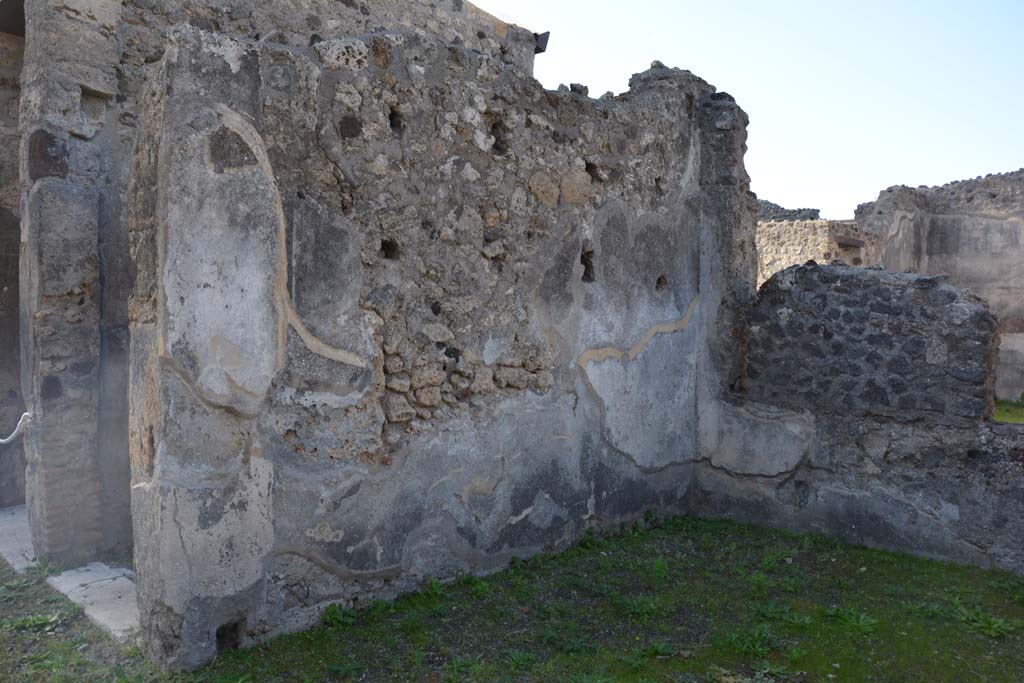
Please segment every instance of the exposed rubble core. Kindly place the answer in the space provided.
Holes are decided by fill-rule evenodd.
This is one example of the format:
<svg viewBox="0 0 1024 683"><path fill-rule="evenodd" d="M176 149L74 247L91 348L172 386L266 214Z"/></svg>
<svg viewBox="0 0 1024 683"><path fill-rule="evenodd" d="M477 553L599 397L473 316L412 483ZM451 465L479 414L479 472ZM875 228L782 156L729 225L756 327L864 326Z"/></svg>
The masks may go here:
<svg viewBox="0 0 1024 683"><path fill-rule="evenodd" d="M1000 397L1017 401L1024 393L1024 173L1023 169L1016 172L957 182L934 188L896 187L883 191L875 202L858 206L857 221L864 230L876 234L882 246L881 260L890 269L935 274L949 274L956 283L969 288L988 302L999 319L1001 339L996 390Z"/></svg>
<svg viewBox="0 0 1024 683"><path fill-rule="evenodd" d="M861 230L854 221L802 220L759 222L757 226L756 243L758 254L758 286L762 284L774 274L793 265L800 265L812 260L824 263L838 261L855 266L872 266L880 262L879 249L875 235Z"/></svg>

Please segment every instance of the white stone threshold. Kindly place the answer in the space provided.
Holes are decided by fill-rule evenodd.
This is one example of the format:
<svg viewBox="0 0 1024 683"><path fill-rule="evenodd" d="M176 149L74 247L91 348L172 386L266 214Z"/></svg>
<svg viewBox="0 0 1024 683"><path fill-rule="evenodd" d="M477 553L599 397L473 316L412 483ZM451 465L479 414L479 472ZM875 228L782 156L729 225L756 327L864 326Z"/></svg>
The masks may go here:
<svg viewBox="0 0 1024 683"><path fill-rule="evenodd" d="M137 635L140 623L134 575L130 570L110 567L101 563L92 563L48 578L47 583L83 609L87 617L116 640L123 643L132 641ZM37 564L31 541L26 507L22 506L0 510L0 555L18 574Z"/></svg>

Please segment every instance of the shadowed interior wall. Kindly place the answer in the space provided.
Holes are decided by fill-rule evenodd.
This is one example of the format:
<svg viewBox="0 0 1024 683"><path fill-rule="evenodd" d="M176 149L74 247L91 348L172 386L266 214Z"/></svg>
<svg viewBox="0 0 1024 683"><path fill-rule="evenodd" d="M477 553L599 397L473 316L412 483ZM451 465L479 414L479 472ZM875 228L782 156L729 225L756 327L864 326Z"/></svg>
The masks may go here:
<svg viewBox="0 0 1024 683"><path fill-rule="evenodd" d="M22 37L0 32L0 432L10 433L25 408L21 393L19 323L20 192L18 171L20 82L24 44ZM25 498L25 464L23 447L20 440L12 444L0 446L0 508L22 504Z"/></svg>
<svg viewBox="0 0 1024 683"><path fill-rule="evenodd" d="M111 555L124 556L131 545L129 478L126 425L126 291L117 291L118 283L130 278L123 240L118 248L119 200L118 157L122 125L117 112L120 1L94 0L76 7L39 0L26 2L27 27L20 121L22 133L21 166L23 241L20 278L23 391L37 422L24 440L26 455L26 495L33 540L37 554L59 563L80 563Z"/></svg>

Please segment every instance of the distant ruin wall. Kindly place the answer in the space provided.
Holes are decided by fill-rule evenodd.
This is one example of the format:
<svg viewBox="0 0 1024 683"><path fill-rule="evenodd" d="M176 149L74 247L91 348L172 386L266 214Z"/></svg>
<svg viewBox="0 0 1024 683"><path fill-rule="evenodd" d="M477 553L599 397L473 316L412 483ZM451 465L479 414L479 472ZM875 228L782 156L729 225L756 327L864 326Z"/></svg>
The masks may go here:
<svg viewBox="0 0 1024 683"><path fill-rule="evenodd" d="M758 222L756 232L756 244L758 252L758 282L759 286L777 272L794 265L801 265L811 260L827 264L835 260L841 261L847 265L862 266L875 265L879 260L879 248L874 235L864 232L852 221L796 220Z"/></svg>
<svg viewBox="0 0 1024 683"><path fill-rule="evenodd" d="M1024 427L991 423L993 369L996 349L995 320L982 300L937 278L846 267L793 267L774 276L761 290L752 309L745 350L746 369L731 399L709 413L702 434L703 464L696 477L691 503L694 513L838 535L856 542L1024 572L1024 498Z"/></svg>
<svg viewBox="0 0 1024 683"><path fill-rule="evenodd" d="M569 545L589 527L632 519L649 509L682 512L697 458L698 395L719 392L736 356L735 315L753 287L753 232L743 157L746 118L731 99L687 72L657 67L633 78L629 94L599 102L574 93L547 92L518 68L418 33L386 32L297 46L256 42L181 27L152 71L140 114L140 136L132 176L130 234L139 274L132 311L132 447L136 558L144 632L151 653L171 664L193 666L215 655L224 632L249 643L309 625L330 602L357 605L412 589L426 578L495 570L510 560Z"/></svg>
<svg viewBox="0 0 1024 683"><path fill-rule="evenodd" d="M857 220L862 228L877 235L883 245L882 260L889 269L934 274L949 274L953 280L988 301L999 320L1005 352L999 363L997 392L1000 397L1018 399L1024 391L1024 355L1020 350L1024 345L1024 169L1017 172L964 181L934 188L894 187L882 192L876 202L858 207Z"/></svg>

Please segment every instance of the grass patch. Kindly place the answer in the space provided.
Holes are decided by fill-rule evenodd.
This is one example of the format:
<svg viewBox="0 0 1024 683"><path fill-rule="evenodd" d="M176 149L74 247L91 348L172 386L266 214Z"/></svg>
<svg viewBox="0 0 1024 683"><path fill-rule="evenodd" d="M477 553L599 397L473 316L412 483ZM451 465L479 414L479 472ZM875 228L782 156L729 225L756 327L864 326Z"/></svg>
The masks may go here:
<svg viewBox="0 0 1024 683"><path fill-rule="evenodd" d="M725 522L674 519L627 526L613 534L589 534L581 545L557 556L542 556L485 579L469 577L447 584L430 582L421 593L358 611L331 606L317 629L277 639L258 649L227 654L205 670L190 674L163 674L146 663L136 649L122 650L98 634L71 605L45 587L41 572L21 578L0 565L0 680L189 683L399 681L436 683L509 681L739 683L778 681L1021 681L1024 676L1024 578L847 545L825 537L791 534Z"/></svg>
<svg viewBox="0 0 1024 683"><path fill-rule="evenodd" d="M998 422L1024 424L1024 403L1001 400L996 400L995 419Z"/></svg>

